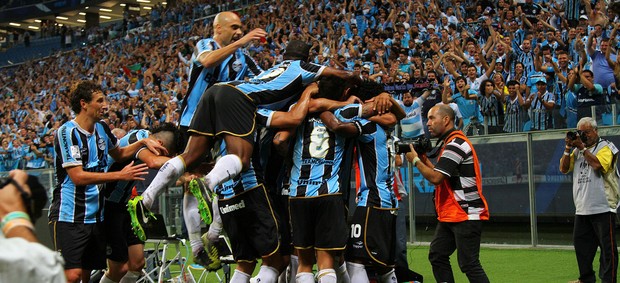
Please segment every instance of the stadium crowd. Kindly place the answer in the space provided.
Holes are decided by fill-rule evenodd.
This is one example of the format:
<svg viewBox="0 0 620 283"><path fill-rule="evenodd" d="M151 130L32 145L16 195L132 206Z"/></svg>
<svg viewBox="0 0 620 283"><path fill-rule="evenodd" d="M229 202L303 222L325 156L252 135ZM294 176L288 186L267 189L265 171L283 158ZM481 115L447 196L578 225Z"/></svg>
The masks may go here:
<svg viewBox="0 0 620 283"><path fill-rule="evenodd" d="M611 124L610 107L616 100L616 83L620 69L614 52L619 46L617 17L608 10L604 1L476 1L346 1L313 1L284 2L278 6L274 3L264 2L238 10L247 31L260 27L269 33L266 39L252 43L246 49L264 70L281 61L284 48L290 40L300 39L310 43L314 63L360 72L361 76L381 82L398 99L407 91L418 97L427 88L443 88L444 80L449 79L451 91L446 98L457 104L465 122L462 127L470 134L508 132L575 127L577 119L585 115L580 109L594 105L604 106L596 115L605 124ZM240 3L225 1L210 4L195 2L182 2L175 8L155 7L148 17L127 17L123 24L124 36L108 39L110 28L87 31L93 44L0 71L0 141L0 170L49 167L54 131L65 121L73 117L66 96L70 82L86 79L97 81L106 91L110 108L106 120L112 127L126 130L157 125L165 121L178 122L179 109L188 84L189 60L196 41L204 35L212 33L211 18L195 19L206 14L236 7ZM422 115L443 99L439 90L424 103ZM538 91L536 84L543 80L548 93ZM459 95L466 88L477 96ZM435 73L434 81L427 80L428 73ZM582 82L593 75L594 84ZM459 87L459 76L464 83Z"/></svg>

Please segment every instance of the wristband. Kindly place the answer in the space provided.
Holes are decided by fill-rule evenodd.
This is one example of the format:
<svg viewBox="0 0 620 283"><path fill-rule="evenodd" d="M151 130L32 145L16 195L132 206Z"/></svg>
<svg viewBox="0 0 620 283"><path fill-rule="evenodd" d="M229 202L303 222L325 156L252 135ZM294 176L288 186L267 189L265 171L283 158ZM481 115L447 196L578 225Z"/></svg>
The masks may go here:
<svg viewBox="0 0 620 283"><path fill-rule="evenodd" d="M7 222L3 224L2 231L4 235L6 235L12 230L17 227L21 226L26 227L32 231L34 231L34 227L32 223L28 220L23 218L17 218Z"/></svg>
<svg viewBox="0 0 620 283"><path fill-rule="evenodd" d="M421 160L420 159L419 157L415 157L412 162L414 167L415 165L416 167L416 163Z"/></svg>
<svg viewBox="0 0 620 283"><path fill-rule="evenodd" d="M570 152L566 152L566 151L562 154L566 156L570 156Z"/></svg>
<svg viewBox="0 0 620 283"><path fill-rule="evenodd" d="M14 211L12 212L11 212L6 215L5 216L0 223L0 229L3 229L6 224L11 221L18 219L24 219L30 222L31 219L27 213L20 211Z"/></svg>

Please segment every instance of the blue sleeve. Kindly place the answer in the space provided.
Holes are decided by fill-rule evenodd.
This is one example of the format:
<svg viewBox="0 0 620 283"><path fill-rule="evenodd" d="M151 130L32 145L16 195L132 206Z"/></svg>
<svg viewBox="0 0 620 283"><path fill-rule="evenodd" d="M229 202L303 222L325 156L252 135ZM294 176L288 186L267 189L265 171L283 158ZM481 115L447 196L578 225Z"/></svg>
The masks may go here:
<svg viewBox="0 0 620 283"><path fill-rule="evenodd" d="M197 59L202 53L207 52L213 51L214 49L213 39L209 38L207 39L202 39L196 43L197 52L196 55L195 59L197 62Z"/></svg>
<svg viewBox="0 0 620 283"><path fill-rule="evenodd" d="M349 104L336 110L334 114L336 118L343 122L352 122L361 118L362 113L363 105L359 104Z"/></svg>
<svg viewBox="0 0 620 283"><path fill-rule="evenodd" d="M136 135L137 139L137 140L141 140L148 137L149 135L148 131L146 130L139 130Z"/></svg>
<svg viewBox="0 0 620 283"><path fill-rule="evenodd" d="M56 153L57 156L61 156L63 168L74 166L82 165L82 161L80 148L77 142L77 137L74 137L74 129L76 128L69 127L65 124L66 125L61 126L57 132L57 138L58 145L57 149L61 151Z"/></svg>
<svg viewBox="0 0 620 283"><path fill-rule="evenodd" d="M595 93L600 94L604 93L603 92L603 89L601 85L599 84L594 84L595 92Z"/></svg>
<svg viewBox="0 0 620 283"><path fill-rule="evenodd" d="M276 111L264 108L258 108L256 112L256 120L257 124L267 127L270 127L272 117L275 112Z"/></svg>
<svg viewBox="0 0 620 283"><path fill-rule="evenodd" d="M368 120L362 118L354 122L357 124L358 128L360 131L360 136L357 138L362 142L367 143L373 140L374 138L374 134L376 131L376 124Z"/></svg>
<svg viewBox="0 0 620 283"><path fill-rule="evenodd" d="M302 80L304 85L310 84L318 79L325 68L325 66L315 64L302 61L298 61L300 65L302 72L301 71L302 76Z"/></svg>

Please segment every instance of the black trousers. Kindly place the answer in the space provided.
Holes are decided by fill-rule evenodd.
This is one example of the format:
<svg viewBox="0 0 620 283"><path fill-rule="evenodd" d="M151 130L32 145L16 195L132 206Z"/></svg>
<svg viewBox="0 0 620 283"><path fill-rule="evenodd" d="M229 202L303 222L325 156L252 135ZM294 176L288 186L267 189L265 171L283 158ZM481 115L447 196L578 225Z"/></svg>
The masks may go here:
<svg viewBox="0 0 620 283"><path fill-rule="evenodd" d="M432 240L429 253L429 260L432 266L434 276L437 282L444 282L451 283L455 282L449 259L456 249L458 262L461 271L466 274L470 282L476 282L487 283L489 280L479 261L479 256L482 226L482 221L466 221L454 223L439 222L435 231L434 239Z"/></svg>
<svg viewBox="0 0 620 283"><path fill-rule="evenodd" d="M600 246L601 251L599 260L600 264L599 272L599 276L604 283L617 283L618 254L615 234L616 214L611 212L606 213L590 215L576 215L575 218L573 238L577 261L580 275L578 279L585 283L592 283L596 282L595 273L593 269L593 261L596 255L597 250Z"/></svg>

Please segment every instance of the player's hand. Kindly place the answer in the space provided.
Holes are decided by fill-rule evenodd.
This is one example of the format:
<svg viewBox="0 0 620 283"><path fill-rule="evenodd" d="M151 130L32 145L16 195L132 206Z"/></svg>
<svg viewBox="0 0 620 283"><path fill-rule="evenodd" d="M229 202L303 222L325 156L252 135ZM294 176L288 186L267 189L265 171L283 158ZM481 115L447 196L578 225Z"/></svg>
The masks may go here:
<svg viewBox="0 0 620 283"><path fill-rule="evenodd" d="M382 114L387 113L392 105L391 99L391 95L387 92L383 92L374 98L374 105L373 110L378 114Z"/></svg>
<svg viewBox="0 0 620 283"><path fill-rule="evenodd" d="M119 177L120 180L128 181L132 181L139 180L139 181L146 180L141 176L147 175L148 166L144 163L138 165L134 165L134 161L132 161L119 172L120 176Z"/></svg>
<svg viewBox="0 0 620 283"><path fill-rule="evenodd" d="M256 28L245 35L238 41L244 45L253 40L260 40L261 38L265 38L268 34L266 31L260 28Z"/></svg>
<svg viewBox="0 0 620 283"><path fill-rule="evenodd" d="M154 139L150 138L147 138L143 139L144 146L145 146L152 152L157 155L167 156L169 154L167 149L158 141Z"/></svg>

